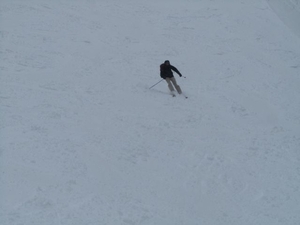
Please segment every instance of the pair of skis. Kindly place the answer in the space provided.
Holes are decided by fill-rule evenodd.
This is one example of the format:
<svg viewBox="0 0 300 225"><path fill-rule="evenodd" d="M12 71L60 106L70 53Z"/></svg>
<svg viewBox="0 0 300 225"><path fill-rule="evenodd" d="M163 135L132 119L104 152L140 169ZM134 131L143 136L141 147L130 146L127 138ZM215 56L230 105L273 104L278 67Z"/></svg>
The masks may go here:
<svg viewBox="0 0 300 225"><path fill-rule="evenodd" d="M182 93L178 95L182 95L185 99L189 98L187 96ZM172 98L173 97L176 97L175 93L171 93Z"/></svg>

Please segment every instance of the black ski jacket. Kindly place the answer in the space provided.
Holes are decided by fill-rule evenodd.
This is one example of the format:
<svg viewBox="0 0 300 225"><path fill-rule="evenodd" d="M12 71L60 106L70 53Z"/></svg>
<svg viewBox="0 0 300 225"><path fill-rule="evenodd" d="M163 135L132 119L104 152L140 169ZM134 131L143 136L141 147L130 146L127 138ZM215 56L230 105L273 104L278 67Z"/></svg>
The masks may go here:
<svg viewBox="0 0 300 225"><path fill-rule="evenodd" d="M173 73L172 71L176 72L180 77L182 76L180 72L179 72L177 68L171 65L161 64L160 67L160 74L161 78L166 79L168 76L168 78L172 78L173 77Z"/></svg>

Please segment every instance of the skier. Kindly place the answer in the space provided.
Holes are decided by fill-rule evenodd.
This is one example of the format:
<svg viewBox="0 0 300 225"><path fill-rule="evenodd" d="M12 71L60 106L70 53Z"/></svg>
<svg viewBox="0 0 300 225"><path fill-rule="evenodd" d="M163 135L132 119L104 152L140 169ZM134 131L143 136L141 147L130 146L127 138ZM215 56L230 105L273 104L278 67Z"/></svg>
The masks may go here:
<svg viewBox="0 0 300 225"><path fill-rule="evenodd" d="M167 60L162 64L160 66L160 74L161 78L165 79L168 85L168 87L171 92L172 96L175 96L174 91L174 86L176 90L180 95L182 92L180 87L177 83L172 71L176 72L181 78L182 76L182 75L178 70L177 68L171 65L169 60Z"/></svg>

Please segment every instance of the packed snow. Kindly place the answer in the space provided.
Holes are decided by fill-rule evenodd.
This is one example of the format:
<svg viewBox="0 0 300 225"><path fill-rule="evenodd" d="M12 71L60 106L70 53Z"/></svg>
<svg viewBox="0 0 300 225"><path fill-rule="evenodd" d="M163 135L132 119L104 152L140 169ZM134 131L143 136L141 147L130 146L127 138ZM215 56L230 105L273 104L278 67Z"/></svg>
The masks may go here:
<svg viewBox="0 0 300 225"><path fill-rule="evenodd" d="M300 48L299 27L300 9L298 0L286 0L283 8L279 0L172 0L97 0L54 1L38 0L0 0L0 198L0 225L250 225L300 225ZM185 77L175 76L187 99L180 95L171 98L165 80L148 89L161 80L158 66L168 59Z"/></svg>

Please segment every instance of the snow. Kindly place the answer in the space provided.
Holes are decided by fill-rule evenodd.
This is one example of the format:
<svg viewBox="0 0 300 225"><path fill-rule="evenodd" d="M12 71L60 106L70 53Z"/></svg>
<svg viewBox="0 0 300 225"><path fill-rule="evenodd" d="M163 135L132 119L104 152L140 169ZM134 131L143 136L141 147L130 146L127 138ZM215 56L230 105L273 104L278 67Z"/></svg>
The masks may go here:
<svg viewBox="0 0 300 225"><path fill-rule="evenodd" d="M87 1L2 0L0 6L0 109L1 114L0 133L0 225L114 225L118 224L137 225L141 224L172 225L300 225L300 72L300 42L293 18L299 18L299 0L290 0L288 6L294 5L292 14L287 7L277 7L280 2L273 0L232 1L212 0L178 0L174 1L118 0ZM178 95L174 99L169 95L165 81L150 89L148 88L159 81L159 65L167 58L186 78L175 77L188 99Z"/></svg>
<svg viewBox="0 0 300 225"><path fill-rule="evenodd" d="M300 22L299 24L300 18L300 0L289 0L285 1L275 0L267 0L270 6L282 20L294 33L300 37Z"/></svg>

